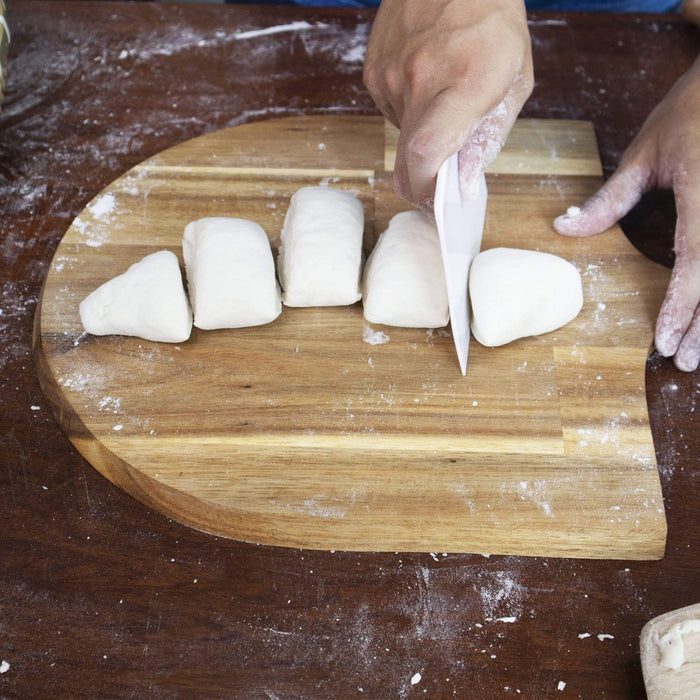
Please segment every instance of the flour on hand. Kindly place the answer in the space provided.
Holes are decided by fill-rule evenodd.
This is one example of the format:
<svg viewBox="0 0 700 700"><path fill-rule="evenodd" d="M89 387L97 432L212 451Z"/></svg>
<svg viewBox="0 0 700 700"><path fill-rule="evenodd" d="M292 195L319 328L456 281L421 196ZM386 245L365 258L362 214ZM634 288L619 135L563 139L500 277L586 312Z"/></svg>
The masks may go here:
<svg viewBox="0 0 700 700"><path fill-rule="evenodd" d="M281 312L281 297L275 274L274 261L266 232L256 223L242 219L222 217L202 218L186 225L183 238L183 251L195 326L202 329L236 328L266 324L277 318Z"/></svg>
<svg viewBox="0 0 700 700"><path fill-rule="evenodd" d="M287 306L296 307L351 305L361 298L360 281L362 262L362 243L364 228L364 209L359 199L350 193L329 187L303 187L292 196L282 231L278 267L284 302Z"/></svg>
<svg viewBox="0 0 700 700"><path fill-rule="evenodd" d="M363 281L364 317L371 322L395 326L421 328L435 328L445 326L449 319L448 303L438 231L425 215L417 211L406 211L398 214L392 218L386 231L382 233L367 261Z"/></svg>
<svg viewBox="0 0 700 700"><path fill-rule="evenodd" d="M496 248L479 253L475 258L470 269L469 288L472 311L471 329L475 337L481 344L492 347L506 344L520 338L550 332L568 323L576 317L582 308L583 300L581 277L575 266L560 257L546 253L527 250L504 248Z"/></svg>
<svg viewBox="0 0 700 700"><path fill-rule="evenodd" d="M79 308L80 317L85 331L94 335L105 335L116 334L140 337L147 340L178 343L187 340L191 333L192 315L183 285L178 259L174 253L164 250L151 254L129 267L127 271L103 284L82 301Z"/></svg>

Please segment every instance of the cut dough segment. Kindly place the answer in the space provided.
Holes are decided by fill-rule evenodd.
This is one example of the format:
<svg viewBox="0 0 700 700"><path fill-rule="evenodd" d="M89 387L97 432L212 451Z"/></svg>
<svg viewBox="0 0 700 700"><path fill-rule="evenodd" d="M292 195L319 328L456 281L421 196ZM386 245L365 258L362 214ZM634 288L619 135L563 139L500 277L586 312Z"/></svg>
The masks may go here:
<svg viewBox="0 0 700 700"><path fill-rule="evenodd" d="M195 326L202 329L236 328L266 324L274 320L281 312L280 290L275 277L274 262L267 233L256 223L243 219L223 217L210 217L191 222L185 228L183 239L183 251Z"/></svg>
<svg viewBox="0 0 700 700"><path fill-rule="evenodd" d="M174 253L163 250L147 256L129 267L127 271L103 284L82 301L79 308L80 317L85 331L95 335L107 335L114 334L134 336L154 341L171 342L183 342L189 338L192 325L192 315L183 285L178 259Z"/></svg>
<svg viewBox="0 0 700 700"><path fill-rule="evenodd" d="M700 696L700 604L696 604L669 612L653 619L644 626L640 638L640 647L642 667L648 700L665 700L669 698L680 700L694 700Z"/></svg>
<svg viewBox="0 0 700 700"><path fill-rule="evenodd" d="M448 303L438 231L425 215L417 211L408 211L397 214L392 218L386 231L381 234L365 266L363 285L364 316L370 322L395 326L421 328L435 328L445 326L449 319Z"/></svg>
<svg viewBox="0 0 700 700"><path fill-rule="evenodd" d="M573 320L582 308L583 300L581 277L575 266L560 257L548 253L508 248L496 248L479 253L475 258L470 269L469 288L472 311L471 329L476 339L485 346L500 346L522 337L538 335L552 331Z"/></svg>
<svg viewBox="0 0 700 700"><path fill-rule="evenodd" d="M361 299L360 280L362 261L362 242L364 227L364 212L362 204L356 196L341 190L319 186L302 188L292 196L283 227L278 262L280 280L283 290L283 301L287 306L298 307L348 305Z"/></svg>

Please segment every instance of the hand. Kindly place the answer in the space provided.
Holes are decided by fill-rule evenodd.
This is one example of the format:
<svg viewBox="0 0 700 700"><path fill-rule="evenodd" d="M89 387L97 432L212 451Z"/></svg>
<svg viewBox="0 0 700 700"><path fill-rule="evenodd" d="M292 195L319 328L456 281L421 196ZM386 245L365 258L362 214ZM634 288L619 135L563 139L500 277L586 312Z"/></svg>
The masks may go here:
<svg viewBox="0 0 700 700"><path fill-rule="evenodd" d="M382 0L372 31L365 60L364 79L370 93L386 117L401 129L398 145L394 177L396 192L431 213L437 170L450 155L460 151L460 167L463 191L497 155L533 85L532 55L523 0Z"/></svg>
<svg viewBox="0 0 700 700"><path fill-rule="evenodd" d="M674 356L676 368L685 371L694 371L700 362L700 58L675 85L649 116L635 139L624 154L617 170L608 181L583 207L577 215L563 215L554 222L555 229L561 234L573 236L586 236L599 233L607 229L634 207L644 192L655 186L674 189L677 212L675 236L675 262L668 290L657 319L655 341L657 352L666 357Z"/></svg>

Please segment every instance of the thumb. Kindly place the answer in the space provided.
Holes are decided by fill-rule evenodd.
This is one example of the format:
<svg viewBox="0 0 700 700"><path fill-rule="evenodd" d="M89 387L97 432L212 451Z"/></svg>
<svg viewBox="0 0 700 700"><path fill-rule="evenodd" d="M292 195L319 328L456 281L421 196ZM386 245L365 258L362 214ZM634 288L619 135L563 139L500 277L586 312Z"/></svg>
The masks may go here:
<svg viewBox="0 0 700 700"><path fill-rule="evenodd" d="M607 182L580 208L571 206L567 213L554 220L554 228L560 234L569 236L580 237L598 234L608 229L629 212L638 202L649 186L649 169L638 163L623 163Z"/></svg>
<svg viewBox="0 0 700 700"><path fill-rule="evenodd" d="M471 136L459 152L459 170L460 186L463 197L472 198L475 194L478 178L495 159L503 146L516 120L522 104L523 95L527 94L528 86L520 76L512 85L502 101L487 114L474 130Z"/></svg>

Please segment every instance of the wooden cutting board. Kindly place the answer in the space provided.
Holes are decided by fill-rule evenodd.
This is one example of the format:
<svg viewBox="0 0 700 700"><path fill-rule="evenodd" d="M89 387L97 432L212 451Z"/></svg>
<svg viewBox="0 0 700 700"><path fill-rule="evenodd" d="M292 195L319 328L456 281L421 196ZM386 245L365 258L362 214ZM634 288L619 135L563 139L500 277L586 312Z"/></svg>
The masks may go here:
<svg viewBox="0 0 700 700"><path fill-rule="evenodd" d="M560 331L490 350L472 341L467 377L461 377L449 329L422 330L369 326L360 307L284 309L280 318L268 326L238 330L194 331L189 341L176 346L123 337L93 337L82 334L77 305L89 292L147 254L166 247L181 256L181 237L186 222L206 216L246 217L262 224L276 249L289 198L301 186L323 183L355 192L365 205L367 251L394 214L409 207L391 191L396 135L379 117L313 116L255 123L212 133L169 149L127 172L92 201L67 230L51 263L36 316L35 355L41 384L70 440L99 472L145 504L181 522L218 535L267 544L321 549L499 553L547 556L652 559L664 556L666 522L645 399L645 363L669 272L639 255L617 228L595 239L575 240L554 234L552 218L592 193L602 180L594 133L588 122L521 120L487 178L490 192L483 247L506 246L550 251L572 261L583 274L585 305L579 317Z"/></svg>

